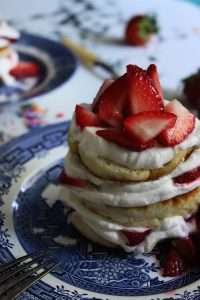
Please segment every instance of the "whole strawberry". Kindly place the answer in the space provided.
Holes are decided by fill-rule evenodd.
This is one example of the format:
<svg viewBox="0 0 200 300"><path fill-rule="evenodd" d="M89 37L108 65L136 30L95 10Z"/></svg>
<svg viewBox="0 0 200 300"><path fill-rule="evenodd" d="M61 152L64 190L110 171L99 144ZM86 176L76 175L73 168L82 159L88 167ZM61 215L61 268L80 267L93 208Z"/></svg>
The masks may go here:
<svg viewBox="0 0 200 300"><path fill-rule="evenodd" d="M183 80L183 92L185 97L189 104L197 108L199 108L200 106L200 68L197 72L188 77Z"/></svg>
<svg viewBox="0 0 200 300"><path fill-rule="evenodd" d="M158 28L156 18L152 16L144 15L138 15L132 18L131 18L127 25L125 34L126 42L131 45L138 46L142 46L148 43L153 34L157 33L158 32Z"/></svg>

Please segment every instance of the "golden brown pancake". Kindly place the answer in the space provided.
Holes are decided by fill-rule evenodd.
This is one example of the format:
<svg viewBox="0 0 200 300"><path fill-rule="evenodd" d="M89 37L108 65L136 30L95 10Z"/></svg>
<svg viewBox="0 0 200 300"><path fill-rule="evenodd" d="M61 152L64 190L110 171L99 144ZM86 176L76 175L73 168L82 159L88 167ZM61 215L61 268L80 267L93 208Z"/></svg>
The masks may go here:
<svg viewBox="0 0 200 300"><path fill-rule="evenodd" d="M74 193L72 197L74 197L83 203L89 209L97 214L102 216L111 221L125 226L136 227L145 227L154 228L159 227L162 220L167 217L178 216L182 216L185 218L194 213L198 210L200 203L200 187L188 193L157 203L146 206L140 207L127 208L121 207L113 207L105 205L99 206L82 199L74 195Z"/></svg>
<svg viewBox="0 0 200 300"><path fill-rule="evenodd" d="M110 161L106 160L102 158L94 158L79 150L79 154L82 162L92 173L101 178L109 180L114 180L126 182L128 181L135 182L151 180L154 180L159 178L172 172L180 163L184 161L187 156L191 151L191 148L186 150L179 150L175 156L173 160L172 160L161 168L153 169L154 170L143 169L131 170L125 167L116 164Z"/></svg>

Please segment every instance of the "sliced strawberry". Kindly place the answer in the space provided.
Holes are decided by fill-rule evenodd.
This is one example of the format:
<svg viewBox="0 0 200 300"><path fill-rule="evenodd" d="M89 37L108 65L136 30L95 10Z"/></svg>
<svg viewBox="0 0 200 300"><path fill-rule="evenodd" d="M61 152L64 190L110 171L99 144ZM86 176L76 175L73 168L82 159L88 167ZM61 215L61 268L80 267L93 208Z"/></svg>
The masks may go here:
<svg viewBox="0 0 200 300"><path fill-rule="evenodd" d="M88 182L85 180L78 178L76 178L69 176L63 171L60 175L59 180L60 183L66 185L64 184L69 185L71 185L72 186L84 188L84 187L88 186Z"/></svg>
<svg viewBox="0 0 200 300"><path fill-rule="evenodd" d="M113 127L120 127L122 126L123 118L123 111L125 106L125 102L127 95L127 84L126 75L124 75L118 79L111 84L100 96L98 100L98 112L99 118L105 122L107 124Z"/></svg>
<svg viewBox="0 0 200 300"><path fill-rule="evenodd" d="M99 90L97 93L96 97L95 97L93 102L92 104L92 108L93 112L96 112L94 113L98 112L99 103L99 99L101 95L114 81L115 80L109 79L108 79L104 81Z"/></svg>
<svg viewBox="0 0 200 300"><path fill-rule="evenodd" d="M182 275L185 269L185 265L183 260L177 251L174 247L171 247L168 254L166 255L164 264L163 269L163 276L166 276L173 277Z"/></svg>
<svg viewBox="0 0 200 300"><path fill-rule="evenodd" d="M173 179L174 183L179 184L187 184L191 183L196 180L200 178L200 167L197 167L192 170L184 173L174 178Z"/></svg>
<svg viewBox="0 0 200 300"><path fill-rule="evenodd" d="M40 72L40 68L38 64L34 63L26 62L20 62L17 66L12 69L11 68L10 74L16 78L18 79L22 79L28 77L34 77L38 76Z"/></svg>
<svg viewBox="0 0 200 300"><path fill-rule="evenodd" d="M175 125L171 128L167 129L162 132L158 138L161 143L166 146L171 146L176 145L182 142L193 130L195 126L195 116L186 109L179 101L175 100L174 100L165 106L165 111L168 112L175 114L177 118Z"/></svg>
<svg viewBox="0 0 200 300"><path fill-rule="evenodd" d="M150 232L152 230L148 229L147 230L142 232L134 231L124 231L123 229L122 233L124 234L128 241L128 245L130 246L134 246L140 244Z"/></svg>
<svg viewBox="0 0 200 300"><path fill-rule="evenodd" d="M179 254L186 262L190 263L194 263L197 255L197 251L196 247L194 243L190 237L186 238L178 238L173 241L173 245Z"/></svg>
<svg viewBox="0 0 200 300"><path fill-rule="evenodd" d="M127 67L128 89L128 93L130 109L130 114L134 114L145 111L161 111L165 108L164 107L163 101L152 80L149 76L146 71L138 67L132 65L128 65Z"/></svg>
<svg viewBox="0 0 200 300"><path fill-rule="evenodd" d="M94 113L88 110L84 107L79 105L76 105L75 111L76 123L82 128L86 127L87 126L92 126L96 127L101 126L101 123L97 115Z"/></svg>
<svg viewBox="0 0 200 300"><path fill-rule="evenodd" d="M124 127L127 133L131 138L131 136L135 137L143 142L143 143L153 139L154 138L160 134L164 129L173 127L175 124L177 118L174 114L166 112L154 111L150 111L146 112L141 112L129 117L125 119L124 123Z"/></svg>
<svg viewBox="0 0 200 300"><path fill-rule="evenodd" d="M160 95L163 100L163 97L164 99L163 94L159 78L159 76L157 68L155 64L150 64L147 70L147 73L151 78L153 82L155 87L159 93L159 95Z"/></svg>
<svg viewBox="0 0 200 300"><path fill-rule="evenodd" d="M152 140L145 143L142 143L135 138L134 139L127 136L123 131L112 129L106 129L104 130L99 130L95 133L99 136L103 138L120 146L129 150L136 151L141 151L154 146L154 141Z"/></svg>

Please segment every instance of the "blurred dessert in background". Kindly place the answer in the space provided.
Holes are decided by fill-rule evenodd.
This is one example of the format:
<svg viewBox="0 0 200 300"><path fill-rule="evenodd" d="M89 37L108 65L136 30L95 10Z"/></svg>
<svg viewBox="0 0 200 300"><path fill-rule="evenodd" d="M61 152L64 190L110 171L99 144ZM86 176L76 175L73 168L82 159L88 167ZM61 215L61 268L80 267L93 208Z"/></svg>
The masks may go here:
<svg viewBox="0 0 200 300"><path fill-rule="evenodd" d="M2 85L9 86L19 87L25 90L25 85L18 81L25 79L39 76L40 72L40 65L34 62L24 61L19 61L19 55L15 49L13 48L13 44L19 39L20 33L9 25L4 21L0 21L0 81Z"/></svg>
<svg viewBox="0 0 200 300"><path fill-rule="evenodd" d="M14 76L11 75L10 72L13 68L17 66L19 59L17 52L13 49L12 44L19 39L20 35L19 32L9 25L6 21L2 20L0 20L0 79L1 83L7 85L11 85L15 84L16 80L15 80Z"/></svg>

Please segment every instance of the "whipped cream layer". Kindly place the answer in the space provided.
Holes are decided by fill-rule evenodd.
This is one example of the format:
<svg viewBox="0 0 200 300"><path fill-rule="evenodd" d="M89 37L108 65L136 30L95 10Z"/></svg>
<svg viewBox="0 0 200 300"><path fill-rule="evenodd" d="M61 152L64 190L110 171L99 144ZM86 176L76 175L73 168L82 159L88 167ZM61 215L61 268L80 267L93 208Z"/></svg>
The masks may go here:
<svg viewBox="0 0 200 300"><path fill-rule="evenodd" d="M129 246L128 241L126 237L123 233L123 231L131 231L144 232L149 228L139 228L123 226L119 224L113 222L97 214L90 210L75 196L71 193L66 191L65 189L61 188L60 198L64 205L70 206L74 209L76 214L98 235L104 239L116 245L120 246L127 252L148 252L152 250L159 241L169 238L187 237L189 233L195 230L195 224L190 222L186 222L182 216L177 216L165 218L162 222L159 228L150 232L146 237L143 242L135 246Z"/></svg>
<svg viewBox="0 0 200 300"><path fill-rule="evenodd" d="M131 207L138 207L160 202L165 201L176 196L184 194L191 191L200 186L200 178L188 184L174 184L173 178L200 166L200 150L193 150L193 152L187 160L179 165L173 172L156 180L136 183L125 183L100 179L87 170L76 155L70 153L66 156L64 165L65 171L69 176L86 180L90 182L88 186L81 188L68 185L64 188L71 190L74 194L79 195L81 194L81 198L96 204L105 204L110 206Z"/></svg>
<svg viewBox="0 0 200 300"><path fill-rule="evenodd" d="M73 117L70 131L73 137L73 140L79 143L79 148L83 153L87 153L87 156L93 158L103 158L112 161L112 162L130 169L154 169L162 167L174 158L176 154L179 149L186 149L191 147L200 145L200 123L198 119L196 119L195 127L193 131L183 142L178 145L174 147L164 147L158 144L154 147L140 152L132 151L128 150L106 140L101 137L96 135L96 131L102 129L98 127L85 127L82 131L76 123L74 115ZM84 104L89 110L92 107Z"/></svg>

